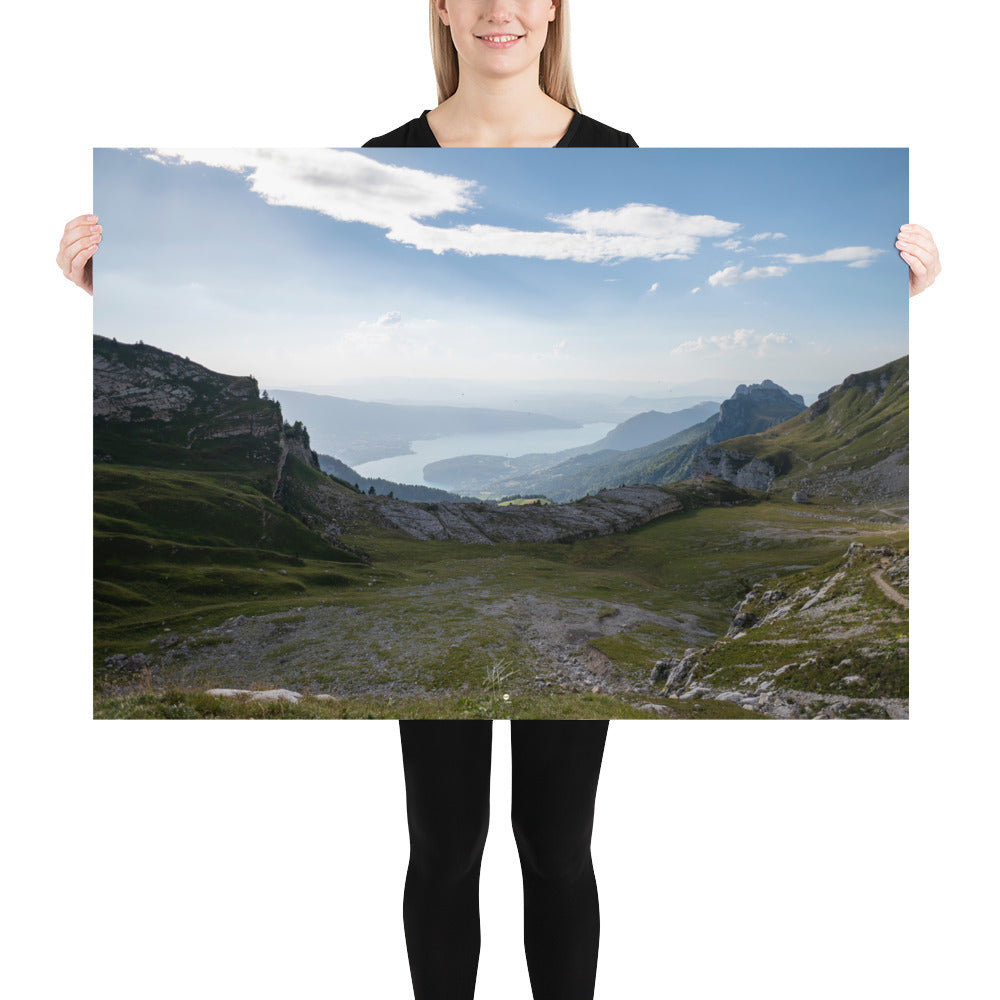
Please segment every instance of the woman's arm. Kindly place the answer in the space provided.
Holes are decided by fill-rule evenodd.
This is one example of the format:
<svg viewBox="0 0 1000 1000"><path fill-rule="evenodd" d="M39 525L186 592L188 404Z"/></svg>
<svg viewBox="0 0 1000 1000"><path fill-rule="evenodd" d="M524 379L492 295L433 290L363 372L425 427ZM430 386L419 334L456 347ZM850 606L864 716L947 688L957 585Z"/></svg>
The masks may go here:
<svg viewBox="0 0 1000 1000"><path fill-rule="evenodd" d="M910 297L920 293L932 284L941 271L939 254L931 233L924 227L913 224L904 224L901 228L895 245L903 260L909 265L909 293Z"/></svg>
<svg viewBox="0 0 1000 1000"><path fill-rule="evenodd" d="M92 268L92 259L102 238L102 229L96 215L81 215L68 222L64 230L56 260L58 265L65 276L87 292L93 295Z"/></svg>

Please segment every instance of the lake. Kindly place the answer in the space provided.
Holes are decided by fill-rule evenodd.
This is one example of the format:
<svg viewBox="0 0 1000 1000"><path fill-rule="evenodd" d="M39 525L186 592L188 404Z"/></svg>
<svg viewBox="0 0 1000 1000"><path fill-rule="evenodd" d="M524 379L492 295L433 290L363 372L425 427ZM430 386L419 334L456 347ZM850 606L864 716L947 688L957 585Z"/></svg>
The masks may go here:
<svg viewBox="0 0 1000 1000"><path fill-rule="evenodd" d="M465 434L411 442L412 454L377 460L354 466L358 473L367 478L382 478L398 483L433 486L447 490L445 485L426 481L423 476L423 467L431 462L463 455L479 454L512 457L535 453L549 453L594 443L604 437L616 425L612 423L590 423L581 427L484 434Z"/></svg>

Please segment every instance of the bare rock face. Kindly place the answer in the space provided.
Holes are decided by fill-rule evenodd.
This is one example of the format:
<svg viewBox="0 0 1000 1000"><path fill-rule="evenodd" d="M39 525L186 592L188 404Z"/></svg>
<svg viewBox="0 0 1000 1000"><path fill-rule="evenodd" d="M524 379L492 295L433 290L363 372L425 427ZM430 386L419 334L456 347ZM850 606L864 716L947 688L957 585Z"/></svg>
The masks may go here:
<svg viewBox="0 0 1000 1000"><path fill-rule="evenodd" d="M93 365L93 416L128 422L137 419L167 421L207 400L212 400L212 409L224 409L227 404L236 404L258 399L258 387L254 378L223 375L173 354L142 345L118 345L101 337L95 337Z"/></svg>
<svg viewBox="0 0 1000 1000"><path fill-rule="evenodd" d="M322 530L333 536L357 530L365 523L397 529L418 540L449 540L486 545L503 542L540 541L567 541L628 531L662 516L680 512L684 504L666 488L641 485L607 490L571 503L523 506L499 506L478 502L418 503L350 493L339 489L312 488L307 492L310 503L324 514L326 522Z"/></svg>
<svg viewBox="0 0 1000 1000"><path fill-rule="evenodd" d="M762 491L767 491L776 474L774 468L767 462L750 455L718 448L706 448L696 455L692 463L692 476L700 476L707 475L730 482L740 487Z"/></svg>
<svg viewBox="0 0 1000 1000"><path fill-rule="evenodd" d="M629 530L664 515L681 511L682 505L676 497L660 487L640 485L607 490L572 503L537 506L498 506L470 503L417 504L380 499L377 504L377 514L385 525L397 528L418 539L445 539L484 544L525 541L558 541L608 535Z"/></svg>
<svg viewBox="0 0 1000 1000"><path fill-rule="evenodd" d="M710 432L706 443L710 445L750 433L757 433L792 417L806 409L803 397L797 394L792 394L771 380L766 379L759 384L738 386L732 397L721 404L718 420Z"/></svg>
<svg viewBox="0 0 1000 1000"><path fill-rule="evenodd" d="M183 462L195 461L195 453L232 456L238 454L251 463L274 466L289 452L316 468L319 464L309 451L305 430L286 439L280 407L272 400L261 397L254 377L220 374L187 359L146 344L125 344L95 335L93 350L93 409L96 451L102 460L113 460L123 436L130 442L130 461L141 464L155 454L168 455L175 460L179 450L186 452Z"/></svg>

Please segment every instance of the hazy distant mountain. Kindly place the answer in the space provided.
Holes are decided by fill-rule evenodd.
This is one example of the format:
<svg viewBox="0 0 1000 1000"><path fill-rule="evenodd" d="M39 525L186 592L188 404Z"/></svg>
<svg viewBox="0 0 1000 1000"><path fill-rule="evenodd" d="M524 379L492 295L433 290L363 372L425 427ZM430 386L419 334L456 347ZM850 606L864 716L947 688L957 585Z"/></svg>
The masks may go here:
<svg viewBox="0 0 1000 1000"><path fill-rule="evenodd" d="M368 461L411 453L410 442L452 435L578 427L580 423L538 413L453 406L421 406L377 403L285 390L272 390L271 396L279 401L287 418L301 421L308 426L314 447L319 451L334 455L347 463L362 464Z"/></svg>
<svg viewBox="0 0 1000 1000"><path fill-rule="evenodd" d="M607 449L574 455L567 460L523 474L516 463L508 463L506 469L496 463L504 461L475 455L430 464L424 469L425 476L464 492L476 492L488 497L516 494L541 494L558 501L570 500L606 488L627 484L665 484L686 478L690 472L692 459L710 440L721 425L727 437L767 428L806 409L801 396L792 395L768 379L759 385L740 385L731 397L709 418L645 446L622 451ZM485 472L495 473L486 490L481 489Z"/></svg>
<svg viewBox="0 0 1000 1000"><path fill-rule="evenodd" d="M719 412L719 403L704 401L689 408L669 413L653 410L639 414L620 424L599 441L595 450L608 449L627 451L660 441L707 419Z"/></svg>

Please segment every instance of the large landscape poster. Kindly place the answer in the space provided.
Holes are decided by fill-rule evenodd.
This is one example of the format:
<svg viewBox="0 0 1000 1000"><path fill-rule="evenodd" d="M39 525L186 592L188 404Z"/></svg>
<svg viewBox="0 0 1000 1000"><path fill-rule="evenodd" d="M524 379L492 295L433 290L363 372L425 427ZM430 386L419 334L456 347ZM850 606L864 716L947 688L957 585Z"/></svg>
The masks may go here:
<svg viewBox="0 0 1000 1000"><path fill-rule="evenodd" d="M907 217L907 151L899 149L370 149L96 149L94 204L105 234L95 265L94 413L94 705L98 718L389 718L896 719L908 717L908 406L907 269L892 246Z"/></svg>

